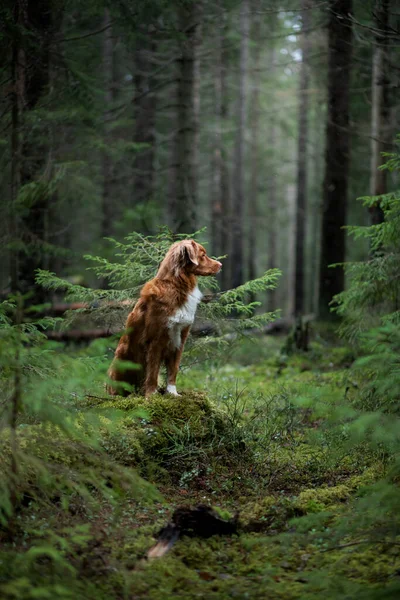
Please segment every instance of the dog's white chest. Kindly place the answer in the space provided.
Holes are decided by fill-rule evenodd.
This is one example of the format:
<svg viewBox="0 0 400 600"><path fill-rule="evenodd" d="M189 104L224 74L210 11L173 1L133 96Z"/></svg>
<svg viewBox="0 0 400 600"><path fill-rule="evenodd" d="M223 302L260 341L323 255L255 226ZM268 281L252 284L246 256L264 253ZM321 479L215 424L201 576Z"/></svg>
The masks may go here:
<svg viewBox="0 0 400 600"><path fill-rule="evenodd" d="M171 342L174 348L178 349L181 345L181 333L184 328L192 324L194 320L198 304L202 298L202 294L197 286L189 295L185 303L185 304L180 307L176 311L168 320L168 326Z"/></svg>

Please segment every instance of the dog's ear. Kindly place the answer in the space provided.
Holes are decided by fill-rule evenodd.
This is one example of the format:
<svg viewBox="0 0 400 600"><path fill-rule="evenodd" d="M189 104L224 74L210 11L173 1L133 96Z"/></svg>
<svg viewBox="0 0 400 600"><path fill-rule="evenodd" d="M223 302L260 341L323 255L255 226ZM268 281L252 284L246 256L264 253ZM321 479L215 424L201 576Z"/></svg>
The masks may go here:
<svg viewBox="0 0 400 600"><path fill-rule="evenodd" d="M188 258L190 262L191 262L195 265L198 266L197 250L197 246L193 239L184 244L184 252L186 252Z"/></svg>

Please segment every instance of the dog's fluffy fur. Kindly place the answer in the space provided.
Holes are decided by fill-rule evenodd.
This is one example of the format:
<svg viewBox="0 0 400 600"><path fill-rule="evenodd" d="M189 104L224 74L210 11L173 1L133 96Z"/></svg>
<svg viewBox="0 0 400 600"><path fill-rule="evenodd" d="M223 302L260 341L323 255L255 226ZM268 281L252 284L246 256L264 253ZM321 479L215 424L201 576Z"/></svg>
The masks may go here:
<svg viewBox="0 0 400 600"><path fill-rule="evenodd" d="M176 378L184 346L199 303L202 296L197 286L197 276L209 276L218 273L221 268L221 263L208 257L204 248L193 240L185 240L172 245L161 264L156 277L144 285L139 299L127 320L125 334L121 337L115 353L115 358L109 370L109 377L116 382L124 381L147 396L157 391L158 375L162 362L167 366L167 392L177 395L176 386ZM140 366L140 369L122 369L120 361L129 361ZM108 390L111 394L124 393L110 385Z"/></svg>

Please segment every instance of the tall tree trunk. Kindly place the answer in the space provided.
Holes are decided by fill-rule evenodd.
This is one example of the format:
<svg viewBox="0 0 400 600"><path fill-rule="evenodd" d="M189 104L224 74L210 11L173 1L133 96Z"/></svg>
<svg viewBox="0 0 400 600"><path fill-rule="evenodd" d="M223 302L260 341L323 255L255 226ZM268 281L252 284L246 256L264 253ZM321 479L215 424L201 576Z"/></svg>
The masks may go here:
<svg viewBox="0 0 400 600"><path fill-rule="evenodd" d="M387 171L378 169L386 162L381 153L390 149L390 137L391 131L390 127L389 74L389 50L388 45L390 0L376 0L374 13L375 19L376 37L373 52L372 85L371 132L371 167L370 190L371 196L379 196L387 193ZM376 206L370 208L370 215L372 224L377 224L383 222L383 212L378 203Z"/></svg>
<svg viewBox="0 0 400 600"><path fill-rule="evenodd" d="M305 295L304 291L305 277L305 230L306 220L307 178L308 126L309 96L309 58L310 44L309 40L311 20L310 0L302 0L302 35L301 50L302 56L299 86L298 145L297 168L296 224L295 237L295 263L294 286L294 311L296 316L300 316L304 311Z"/></svg>
<svg viewBox="0 0 400 600"><path fill-rule="evenodd" d="M269 169L267 198L268 214L268 229L267 233L268 237L267 249L268 261L268 268L270 269L278 267L277 258L277 232L279 228L278 215L277 193L278 187L276 154L277 156L277 143L278 135L275 112L274 108L275 104L275 92L272 91L270 102L271 110L271 116L269 124L269 144L271 151L271 155ZM271 81L274 81L276 70L275 64L276 58L276 50L274 46L271 48L269 70ZM276 310L277 290L270 290L268 293L267 301L268 311Z"/></svg>
<svg viewBox="0 0 400 600"><path fill-rule="evenodd" d="M253 45L252 70L251 111L251 180L249 194L248 219L249 232L248 239L248 278L251 280L256 278L257 270L257 265L256 261L257 253L257 226L259 183L259 165L260 143L259 121L260 117L260 63L261 31L259 13L255 10L252 20L252 41ZM256 10L260 6L257 0L253 4Z"/></svg>
<svg viewBox="0 0 400 600"><path fill-rule="evenodd" d="M136 43L135 54L135 96L134 105L135 123L134 142L144 144L146 146L137 152L134 159L133 196L135 204L148 202L153 198L155 175L154 171L155 149L155 126L157 97L155 91L151 91L154 85L151 73L153 67L151 59L153 54L156 50L156 44L154 40L154 35L150 36L147 30L140 28Z"/></svg>
<svg viewBox="0 0 400 600"><path fill-rule="evenodd" d="M110 131L110 122L112 121L111 110L115 101L116 89L114 62L114 49L113 34L109 9L105 8L103 25L105 29L103 41L103 63L104 99L105 109L103 118L104 120L104 142L105 148L103 154L103 183L102 206L102 218L101 237L109 237L112 233L112 227L114 207L113 202L114 172L113 164L109 149L112 135ZM105 285L105 280L102 285Z"/></svg>
<svg viewBox="0 0 400 600"><path fill-rule="evenodd" d="M352 0L329 0L329 20L328 31L329 51L328 74L328 101L325 164L325 174L323 190L323 210L321 252L319 312L322 318L330 318L329 304L333 297L344 289L344 273L342 268L329 268L332 264L345 262L345 234L343 227L346 223L349 165L350 160L349 105L349 90L352 50L352 22L350 17L352 12Z"/></svg>
<svg viewBox="0 0 400 600"><path fill-rule="evenodd" d="M285 233L283 234L288 242L285 244L287 255L285 263L287 266L286 281L287 289L284 301L279 305L287 315L293 315L295 312L295 295L296 251L296 218L297 214L296 195L296 186L291 184L286 186L285 193L286 198L285 207Z"/></svg>
<svg viewBox="0 0 400 600"><path fill-rule="evenodd" d="M21 116L25 92L25 55L21 40L22 31L25 26L26 16L25 6L20 2L16 1L14 7L14 22L16 26L13 41L11 70L12 80L11 113L12 118L11 125L11 194L9 216L9 229L11 242L10 255L10 288L12 293L16 293L19 289L19 257L17 252L14 247L18 238L19 232L19 224L17 204L17 200L21 182L21 157L22 149L20 128L21 126Z"/></svg>
<svg viewBox="0 0 400 600"><path fill-rule="evenodd" d="M216 34L216 48L214 82L216 129L214 141L214 162L212 208L212 253L217 256L227 254L221 274L221 287L226 290L230 284L231 258L230 254L232 210L231 203L230 185L223 131L226 124L228 113L228 104L227 81L228 59L227 52L225 47L227 27L225 14L221 2L220 6L223 22L218 22Z"/></svg>
<svg viewBox="0 0 400 600"><path fill-rule="evenodd" d="M173 229L180 233L192 233L196 228L197 182L197 160L198 144L200 87L199 59L201 6L201 2L191 2L180 7L180 28L184 38L181 43L181 53L178 62L177 102L178 108L177 122L178 128L175 139L176 184L175 182L176 196L173 219Z"/></svg>
<svg viewBox="0 0 400 600"><path fill-rule="evenodd" d="M318 95L316 95L314 101L312 142L311 145L312 149L311 160L312 170L311 174L312 188L310 195L312 199L307 205L308 219L308 233L307 237L308 241L308 262L309 266L308 281L308 285L309 299L307 312L318 314L319 286L319 279L321 236L322 210L321 192L322 184L324 157L321 151L321 141L324 137L324 112L325 108L324 103Z"/></svg>
<svg viewBox="0 0 400 600"><path fill-rule="evenodd" d="M236 287L242 284L244 279L244 251L243 228L243 220L245 212L245 194L244 190L245 182L245 167L244 163L245 159L246 107L247 109L247 82L248 60L249 18L249 0L242 0L240 8L240 49L239 82L236 124L237 130L235 145L234 167L233 180L233 212L232 235L232 246L231 250L232 258L232 274L231 287Z"/></svg>
<svg viewBox="0 0 400 600"><path fill-rule="evenodd" d="M215 117L216 122L215 129L213 149L213 180L212 195L211 218L211 241L212 251L215 256L221 255L222 251L222 219L223 215L221 197L222 161L223 144L222 135L223 126L221 113L222 111L223 78L222 55L222 47L223 41L219 22L216 26L215 45L214 87Z"/></svg>
<svg viewBox="0 0 400 600"><path fill-rule="evenodd" d="M21 186L36 182L37 186L33 192L29 191L29 212L20 221L20 234L24 243L24 250L18 256L19 263L18 286L23 293L31 292L30 302L43 302L46 293L35 285L35 273L37 268L43 268L46 251L43 246L47 242L48 228L49 188L46 182L49 178L48 149L47 144L39 139L44 137L44 131L36 133L34 137L26 125L26 119L23 119L22 129L21 166ZM24 16L24 22L21 46L25 59L22 67L23 71L24 89L22 116L34 110L47 90L49 83L49 63L51 38L54 32L54 23L51 0L19 0L18 5Z"/></svg>

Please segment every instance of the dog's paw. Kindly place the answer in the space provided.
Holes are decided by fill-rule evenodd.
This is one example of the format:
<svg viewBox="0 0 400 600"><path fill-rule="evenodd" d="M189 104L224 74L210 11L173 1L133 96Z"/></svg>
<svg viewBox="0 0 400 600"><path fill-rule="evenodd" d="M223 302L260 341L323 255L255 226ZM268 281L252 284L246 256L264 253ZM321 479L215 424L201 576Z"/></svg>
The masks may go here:
<svg viewBox="0 0 400 600"><path fill-rule="evenodd" d="M176 396L180 396L180 394L178 393L175 385L167 385L166 393L171 394Z"/></svg>

